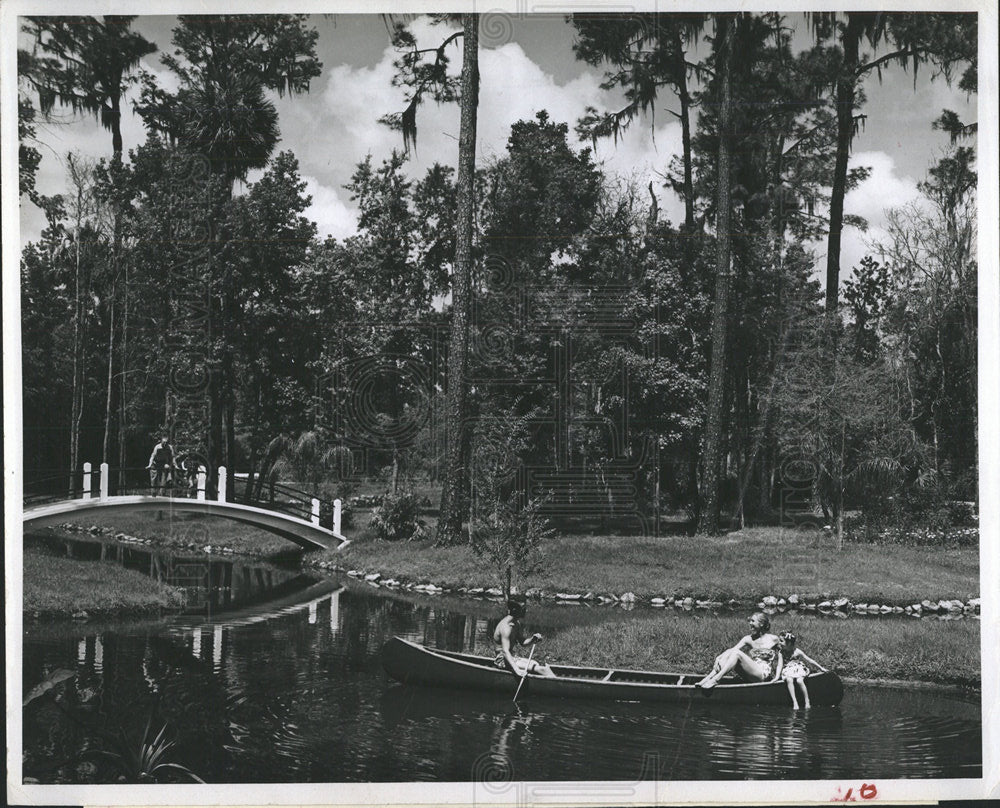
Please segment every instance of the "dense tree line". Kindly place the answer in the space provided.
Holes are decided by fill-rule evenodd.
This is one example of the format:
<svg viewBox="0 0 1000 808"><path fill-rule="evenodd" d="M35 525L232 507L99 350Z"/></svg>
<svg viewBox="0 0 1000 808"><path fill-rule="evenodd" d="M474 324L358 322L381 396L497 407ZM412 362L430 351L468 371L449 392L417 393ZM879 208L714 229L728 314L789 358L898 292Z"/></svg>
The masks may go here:
<svg viewBox="0 0 1000 808"><path fill-rule="evenodd" d="M358 233L341 241L318 238L295 154L277 150L281 129L269 92L302 93L320 73L315 33L302 15L179 17L165 63L180 88L171 94L144 74L137 108L147 128L146 140L125 148L118 125L122 93L154 46L130 30L132 18L30 18L34 49L20 54L21 195L45 210L49 226L23 251L21 275L26 480L67 479L86 460L141 467L156 432L167 430L181 451L261 477L320 462L342 477L383 474L393 492L420 475L442 483L440 542L463 541L463 523L475 519L477 475L491 467L490 501L551 489L545 506L562 514L684 513L702 530L779 518L791 460L811 467L803 508L816 503L840 530L846 509L859 504L874 518L915 497L942 503L976 497L976 235L974 126L945 111L938 122L955 140L921 185L921 201L889 213L889 234L849 276L839 269L841 230L865 224L844 210L843 196L867 176L865 168L846 169L852 135L864 113L861 81L868 72L920 63L975 92L975 15L851 15L811 17L816 43L793 53L788 19L778 14L628 16L615 23L576 15L577 57L607 70L607 87L621 89L627 104L617 111L581 110L578 122L553 120L545 110L512 126L504 154L475 165L478 17L442 18L441 48L419 49L403 23L394 23L400 84L408 88L407 109L384 120L402 130L401 152L367 156L346 187L358 208ZM676 99L683 149L657 178L609 176L569 134L610 137ZM32 145L34 119L60 105L96 116L113 133L111 158L94 163L69 154L66 192L43 198L33 187L40 154ZM463 106L457 171L439 164L414 177L407 160L423 95ZM684 200L683 222L662 220L656 186L664 182ZM813 278L815 243L826 242L826 285ZM461 39L462 73L446 70ZM518 441L502 440L504 424L518 424ZM497 475L498 456L521 477Z"/></svg>

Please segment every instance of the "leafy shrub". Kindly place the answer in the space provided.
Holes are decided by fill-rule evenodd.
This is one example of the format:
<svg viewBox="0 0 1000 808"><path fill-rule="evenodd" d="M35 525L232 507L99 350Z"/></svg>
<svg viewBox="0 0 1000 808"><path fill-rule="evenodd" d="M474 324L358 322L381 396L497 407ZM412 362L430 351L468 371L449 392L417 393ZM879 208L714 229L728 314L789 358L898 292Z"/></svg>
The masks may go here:
<svg viewBox="0 0 1000 808"><path fill-rule="evenodd" d="M485 561L493 568L496 583L508 595L514 586L523 586L525 577L540 571L543 561L542 545L554 532L540 513L540 501L533 500L521 509L510 503L498 503L492 512L474 520L471 541L472 548L476 556Z"/></svg>
<svg viewBox="0 0 1000 808"><path fill-rule="evenodd" d="M844 532L846 540L860 543L923 546L953 547L960 546L976 546L979 541L979 527L955 525L948 522L947 509L935 509L926 523L920 525L908 520L893 524L884 517L876 519L871 517L851 516L844 519Z"/></svg>
<svg viewBox="0 0 1000 808"><path fill-rule="evenodd" d="M948 510L951 525L957 527L969 527L978 525L978 518L975 511L975 503L973 502L958 500L949 500L946 506Z"/></svg>
<svg viewBox="0 0 1000 808"><path fill-rule="evenodd" d="M899 491L893 496L877 496L867 499L862 516L845 519L845 533L850 540L868 543L885 543L921 546L930 545L975 545L978 541L977 519L973 503L955 499L954 486L942 482L923 485L912 485Z"/></svg>
<svg viewBox="0 0 1000 808"><path fill-rule="evenodd" d="M418 540L427 537L424 523L419 518L421 504L418 496L412 492L401 492L397 494L387 493L382 497L380 505L373 510L370 526L376 537L386 541Z"/></svg>

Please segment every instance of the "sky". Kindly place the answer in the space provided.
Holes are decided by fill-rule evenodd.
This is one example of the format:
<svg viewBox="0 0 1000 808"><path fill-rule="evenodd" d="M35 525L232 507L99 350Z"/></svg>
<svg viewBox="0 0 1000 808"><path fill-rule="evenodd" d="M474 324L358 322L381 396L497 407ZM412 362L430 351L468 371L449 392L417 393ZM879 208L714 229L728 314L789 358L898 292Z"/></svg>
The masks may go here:
<svg viewBox="0 0 1000 808"><path fill-rule="evenodd" d="M344 187L358 163L371 153L376 164L402 145L401 134L377 122L380 116L404 108L402 90L391 87L395 54L382 15L317 15L309 21L319 32L318 55L324 67L307 95L275 98L282 136L278 149L294 151L313 203L305 213L317 224L320 236L347 237L356 231L356 209ZM481 92L478 114L477 163L482 164L502 156L511 124L546 109L554 121L568 123L572 141L574 125L589 104L603 111L620 105L620 95L600 89L604 71L576 60L572 47L575 32L560 14L483 17L480 47ZM874 75L865 83L867 122L854 140L851 166L870 166L872 176L845 198L845 212L867 218L869 231L845 230L842 254L842 278L869 251L867 243L884 235L885 209L907 204L918 197L917 184L947 147L948 137L930 127L943 108L954 109L963 119L976 120L976 101L924 70L916 78L898 68L888 68L880 82ZM638 119L618 142L600 141L594 155L608 173L637 179L643 185L655 180L662 216L676 223L683 218L683 203L651 173L665 170L673 155L680 153L680 126L668 111L676 106L672 95L665 92L652 119ZM43 157L37 183L41 193L57 193L65 187L65 154L73 149L96 158L111 156L111 136L90 117L74 117L64 112L60 122L38 125ZM457 163L459 116L457 104L426 103L419 109L417 150L410 158L408 173L416 179L435 161L453 166ZM174 17L140 16L134 27L159 46L160 52L145 58L142 66L168 88L176 87L174 77L161 64L160 55L169 49ZM435 45L448 33L424 16L409 20L421 47ZM37 237L44 223L43 215L29 202L22 200L22 244ZM128 98L122 127L126 150L141 143L145 136L140 118L132 113ZM791 14L787 24L798 29L794 43L809 43L802 14ZM460 69L461 44L450 48L454 70ZM825 261L825 244L815 244L817 267ZM702 44L696 54L707 56L709 45Z"/></svg>

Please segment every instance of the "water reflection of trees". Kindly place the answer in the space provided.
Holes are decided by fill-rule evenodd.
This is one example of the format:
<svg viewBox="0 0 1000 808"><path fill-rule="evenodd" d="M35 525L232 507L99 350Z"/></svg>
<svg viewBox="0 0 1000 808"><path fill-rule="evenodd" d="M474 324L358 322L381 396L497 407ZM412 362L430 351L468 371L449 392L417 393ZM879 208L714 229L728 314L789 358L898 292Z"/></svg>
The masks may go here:
<svg viewBox="0 0 1000 808"><path fill-rule="evenodd" d="M324 594L255 623L176 624L172 627L98 633L84 638L48 634L25 647L22 675L27 689L59 667L77 672L65 689L66 703L111 728L119 721L139 736L149 707L158 700L160 713L178 733L177 760L209 781L279 781L438 780L469 781L482 754L510 763L518 779L600 779L639 776L642 750L660 755L661 779L830 778L850 775L860 765L844 752L867 749L866 774L947 775L963 765L972 773L977 755L962 745L977 733L973 707L959 721L925 713L918 695L852 692L840 710L730 708L703 699L689 705L629 705L529 699L517 709L508 698L431 688L412 690L388 685L379 657L383 643L394 634L444 648L485 650L497 618L449 611L443 603L416 604L355 588ZM24 773L45 782L85 782L103 776L75 765L79 753L94 746L94 739L41 700L24 711ZM904 716L883 727L871 716Z"/></svg>
<svg viewBox="0 0 1000 808"><path fill-rule="evenodd" d="M805 711L794 711L790 709L768 709L748 707L701 715L695 723L701 752L691 760L702 762L698 777L737 777L745 779L821 779L830 777L829 766L843 750L831 747L831 739L839 739L843 716L837 708L816 708Z"/></svg>

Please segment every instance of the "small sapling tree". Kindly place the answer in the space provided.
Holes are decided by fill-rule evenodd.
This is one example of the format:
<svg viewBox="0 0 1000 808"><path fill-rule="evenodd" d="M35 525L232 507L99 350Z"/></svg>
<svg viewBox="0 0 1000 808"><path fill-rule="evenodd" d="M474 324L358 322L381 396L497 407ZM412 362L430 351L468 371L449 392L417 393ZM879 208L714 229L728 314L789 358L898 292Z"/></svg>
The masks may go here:
<svg viewBox="0 0 1000 808"><path fill-rule="evenodd" d="M509 597L515 586L522 587L527 576L539 571L543 563L542 544L554 533L540 513L541 502L533 499L520 507L515 497L514 501L497 503L492 511L474 519L471 540L471 546L477 557L490 565L505 596Z"/></svg>
<svg viewBox="0 0 1000 808"><path fill-rule="evenodd" d="M511 410L498 410L484 413L477 424L472 475L473 491L470 518L470 544L476 556L492 568L498 584L506 597L531 574L540 570L543 560L542 545L554 532L541 514L542 500L528 498L517 484L517 470L521 455L529 445L529 424L535 412L518 416L516 403Z"/></svg>

